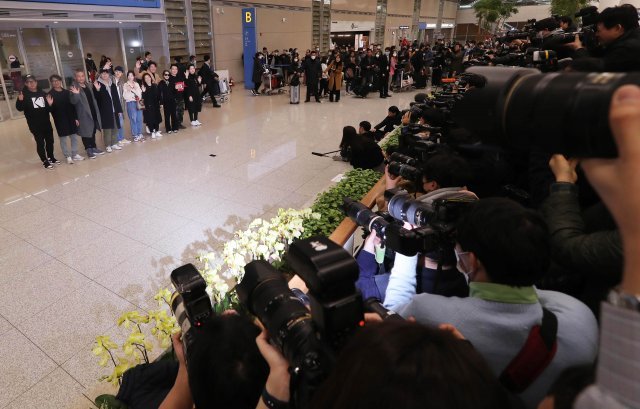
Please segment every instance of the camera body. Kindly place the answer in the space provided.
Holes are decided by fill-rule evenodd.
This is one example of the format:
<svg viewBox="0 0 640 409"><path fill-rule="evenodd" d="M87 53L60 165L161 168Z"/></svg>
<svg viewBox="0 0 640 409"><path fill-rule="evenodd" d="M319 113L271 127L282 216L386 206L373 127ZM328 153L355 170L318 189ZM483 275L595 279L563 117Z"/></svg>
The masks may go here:
<svg viewBox="0 0 640 409"><path fill-rule="evenodd" d="M359 268L353 257L342 248L325 237L314 237L295 241L290 245L286 258L293 270L303 279L309 290L307 294L311 309L307 309L304 304L289 288L282 274L264 260L253 261L245 266L245 276L237 287L240 302L253 314L257 316L268 331L271 341L280 349L292 368L292 392L294 407L301 408L308 407L311 397L333 367L337 353L356 330L364 324L364 309L362 296L355 286L359 273Z"/></svg>
<svg viewBox="0 0 640 409"><path fill-rule="evenodd" d="M170 304L173 313L181 329L185 356L188 362L188 353L196 338L198 329L202 327L208 318L214 314L209 295L206 292L206 283L203 277L192 264L187 264L173 270L171 274L171 281L176 291L173 293Z"/></svg>

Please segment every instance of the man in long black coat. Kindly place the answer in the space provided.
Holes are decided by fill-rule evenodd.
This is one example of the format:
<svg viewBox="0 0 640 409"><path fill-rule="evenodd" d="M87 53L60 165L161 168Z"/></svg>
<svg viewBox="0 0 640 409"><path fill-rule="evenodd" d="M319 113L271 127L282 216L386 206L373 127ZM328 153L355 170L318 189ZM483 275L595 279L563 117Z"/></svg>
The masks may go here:
<svg viewBox="0 0 640 409"><path fill-rule="evenodd" d="M316 51L312 51L309 59L305 60L304 67L307 90L305 102L310 102L310 97L313 95L315 98L316 102L321 103L318 93L319 81L321 77L322 73L322 69L321 64L317 56Z"/></svg>
<svg viewBox="0 0 640 409"><path fill-rule="evenodd" d="M212 68L210 64L210 58L209 54L204 56L204 61L197 74L202 78L202 83L206 85L200 96L204 99L205 94L209 93L214 107L220 107L215 97L215 95L219 94L219 88L218 84L219 78L215 73Z"/></svg>

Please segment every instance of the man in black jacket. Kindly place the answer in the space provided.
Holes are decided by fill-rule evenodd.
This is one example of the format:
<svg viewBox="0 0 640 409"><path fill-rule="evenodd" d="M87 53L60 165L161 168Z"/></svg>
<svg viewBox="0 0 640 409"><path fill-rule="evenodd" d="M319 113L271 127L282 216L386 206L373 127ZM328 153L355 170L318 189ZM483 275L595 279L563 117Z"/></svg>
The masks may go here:
<svg viewBox="0 0 640 409"><path fill-rule="evenodd" d="M574 70L578 67L582 71L619 72L640 71L640 33L637 10L633 6L626 5L607 8L599 15L596 35L602 47L602 53L600 58L596 58L585 49L577 35L575 42L568 45L576 50L574 57Z"/></svg>
<svg viewBox="0 0 640 409"><path fill-rule="evenodd" d="M373 128L375 129L374 136L376 141L380 141L386 134L394 130L397 125L398 127L401 123L401 116L399 108L396 106L391 106L388 110L388 115L378 124Z"/></svg>
<svg viewBox="0 0 640 409"><path fill-rule="evenodd" d="M78 141L79 137L77 133L79 122L75 107L71 102L71 91L62 88L62 79L59 75L55 74L50 76L50 81L52 88L48 96L47 101L51 108L51 113L59 137L62 150L68 164L73 164L75 160L80 161L85 159L78 154ZM67 137L71 142L71 151L68 150Z"/></svg>
<svg viewBox="0 0 640 409"><path fill-rule="evenodd" d="M384 54L379 51L376 55L376 64L378 68L378 85L380 98L386 98L391 96L388 94L389 80L389 71L390 69L388 57L387 57L389 50L387 49Z"/></svg>
<svg viewBox="0 0 640 409"><path fill-rule="evenodd" d="M54 147L53 130L49 118L50 106L48 101L52 98L46 95L45 92L38 88L36 78L32 75L27 75L25 81L25 88L20 92L16 101L16 109L24 113L29 129L33 135L37 146L37 152L42 162L45 169L53 169L52 164L61 164L54 156Z"/></svg>
<svg viewBox="0 0 640 409"><path fill-rule="evenodd" d="M363 78L363 86L368 86L368 84L374 84L375 78L375 72L377 68L376 60L373 55L372 51L369 49L366 54L361 60L360 65Z"/></svg>
<svg viewBox="0 0 640 409"><path fill-rule="evenodd" d="M310 102L310 97L313 95L315 98L316 102L320 103L319 92L318 88L319 84L319 80L322 73L322 69L320 61L317 58L317 54L315 50L310 53L310 58L304 62L305 78L306 80L307 90L305 102Z"/></svg>
<svg viewBox="0 0 640 409"><path fill-rule="evenodd" d="M219 78L217 74L213 70L210 64L210 55L206 55L203 57L204 61L197 74L202 78L202 82L206 85L200 96L204 99L205 94L209 93L213 103L213 107L219 108L221 107L216 100L215 95L219 93L219 88L218 84Z"/></svg>
<svg viewBox="0 0 640 409"><path fill-rule="evenodd" d="M102 131L106 152L110 153L114 150L119 150L123 149L117 143L117 131L121 126L119 114L123 112L118 93L117 86L112 81L108 69L101 70L99 79L94 82L94 95L97 103L102 126Z"/></svg>

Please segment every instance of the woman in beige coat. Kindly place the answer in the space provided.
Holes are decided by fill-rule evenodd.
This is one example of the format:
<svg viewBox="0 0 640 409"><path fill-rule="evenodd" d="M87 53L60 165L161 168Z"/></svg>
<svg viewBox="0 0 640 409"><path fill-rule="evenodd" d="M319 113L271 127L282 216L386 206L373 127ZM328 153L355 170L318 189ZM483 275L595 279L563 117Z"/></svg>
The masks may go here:
<svg viewBox="0 0 640 409"><path fill-rule="evenodd" d="M334 102L334 95L335 97L335 102L339 102L340 98L340 92L343 79L343 63L339 54L337 54L335 60L330 63L328 68L329 74L329 78L328 82L330 99L329 100L330 102Z"/></svg>

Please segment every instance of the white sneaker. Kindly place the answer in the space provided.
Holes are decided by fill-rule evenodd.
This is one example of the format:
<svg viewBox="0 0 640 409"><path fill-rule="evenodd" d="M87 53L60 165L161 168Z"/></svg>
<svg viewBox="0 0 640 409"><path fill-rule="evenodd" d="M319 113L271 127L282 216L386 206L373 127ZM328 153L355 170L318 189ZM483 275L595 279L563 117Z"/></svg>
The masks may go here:
<svg viewBox="0 0 640 409"><path fill-rule="evenodd" d="M122 147L116 144L117 145L113 145L112 148L114 150L122 150Z"/></svg>
<svg viewBox="0 0 640 409"><path fill-rule="evenodd" d="M198 120L195 121L198 126L202 125L202 123Z"/></svg>
<svg viewBox="0 0 640 409"><path fill-rule="evenodd" d="M152 139L156 139L156 132L152 132L151 137Z"/></svg>
<svg viewBox="0 0 640 409"><path fill-rule="evenodd" d="M66 160L67 163L70 164L74 164L72 157L67 157Z"/></svg>
<svg viewBox="0 0 640 409"><path fill-rule="evenodd" d="M105 149L106 152L111 153L112 151L112 150L111 146L107 146Z"/></svg>
<svg viewBox="0 0 640 409"><path fill-rule="evenodd" d="M191 126L197 126L197 125L196 121L191 121Z"/></svg>
<svg viewBox="0 0 640 409"><path fill-rule="evenodd" d="M132 143L131 142L131 141L125 138L126 139L124 139L118 143L121 145L124 145Z"/></svg>
<svg viewBox="0 0 640 409"><path fill-rule="evenodd" d="M149 134L151 133L149 127L147 126L145 126L146 133Z"/></svg>
<svg viewBox="0 0 640 409"><path fill-rule="evenodd" d="M157 131L156 134L157 137L161 137L162 136L161 131Z"/></svg>
<svg viewBox="0 0 640 409"><path fill-rule="evenodd" d="M84 157L78 154L77 154L71 158L75 161L81 161L85 159Z"/></svg>
<svg viewBox="0 0 640 409"><path fill-rule="evenodd" d="M134 142L141 142L141 138L139 136L135 136L134 138Z"/></svg>

